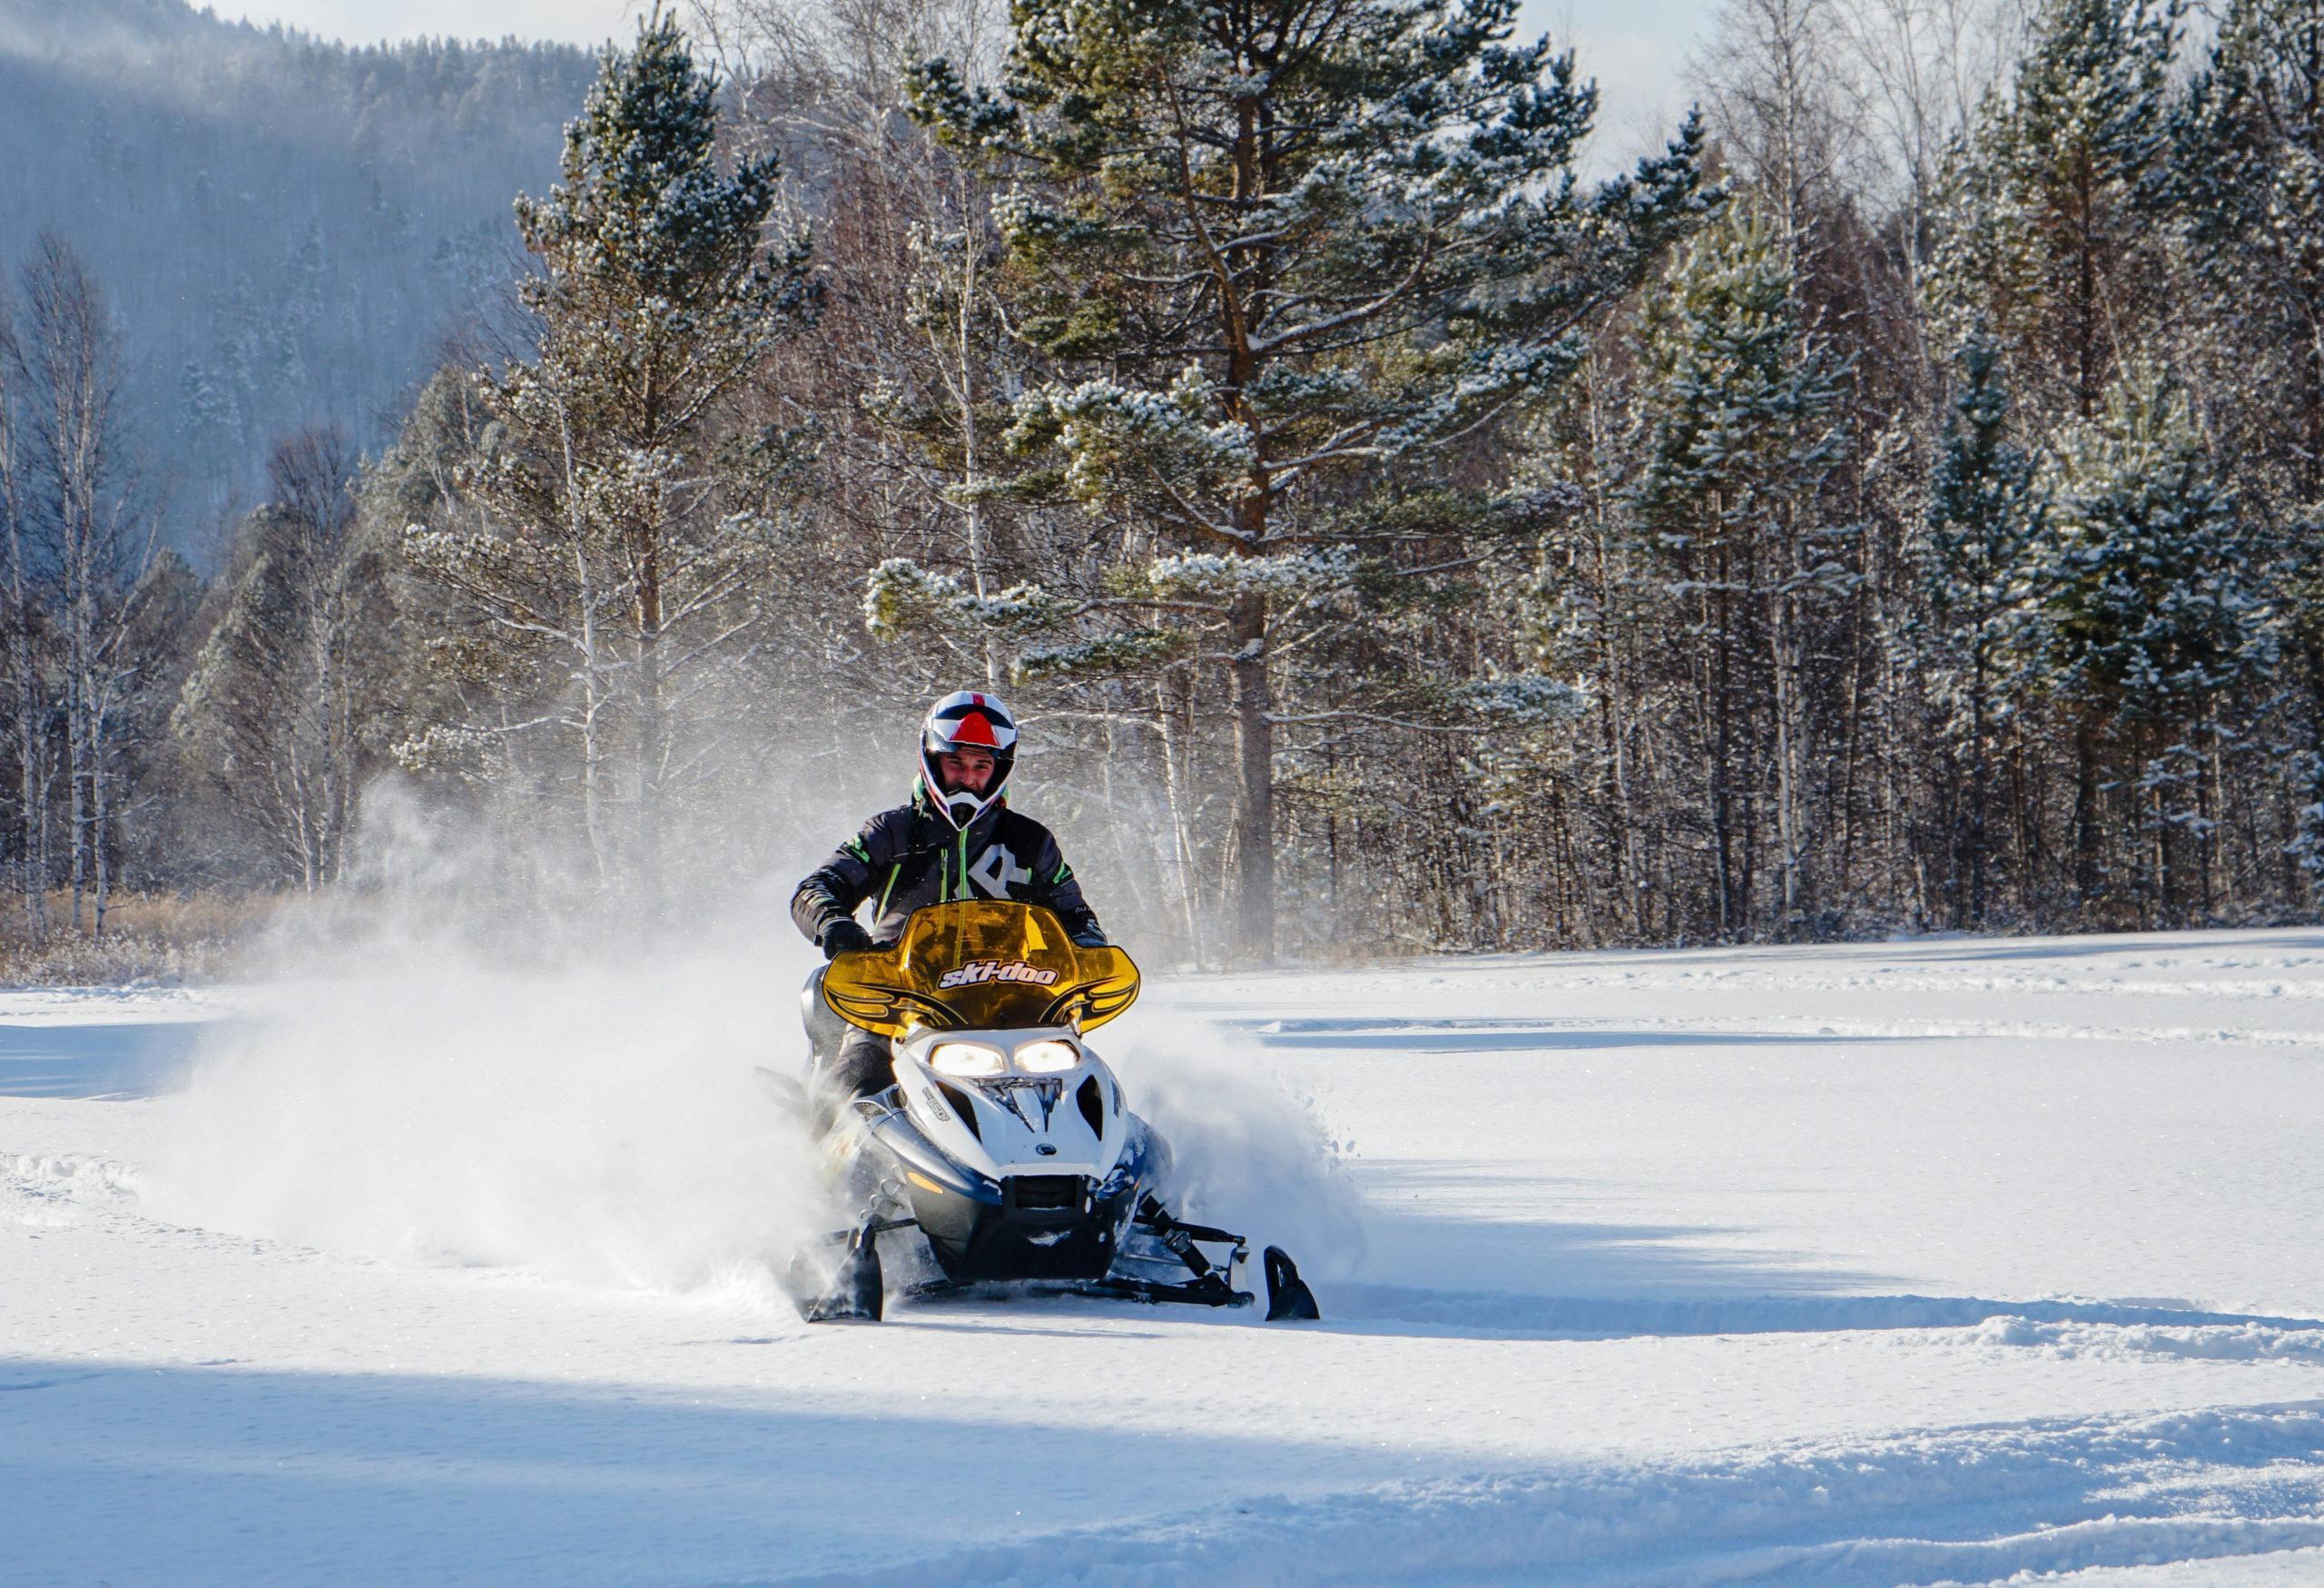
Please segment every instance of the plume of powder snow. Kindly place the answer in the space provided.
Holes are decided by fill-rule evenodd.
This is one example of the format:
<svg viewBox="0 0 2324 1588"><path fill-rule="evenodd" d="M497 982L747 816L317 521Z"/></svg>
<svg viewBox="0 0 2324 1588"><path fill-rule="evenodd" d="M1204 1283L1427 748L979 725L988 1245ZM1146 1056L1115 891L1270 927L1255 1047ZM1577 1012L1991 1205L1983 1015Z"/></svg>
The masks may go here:
<svg viewBox="0 0 2324 1588"><path fill-rule="evenodd" d="M784 1115L756 1068L795 1076L803 1052L797 989L814 955L793 931L773 887L739 888L723 911L697 911L686 924L647 936L610 924L539 921L535 912L440 885L463 869L440 830L396 861L405 883L294 918L272 949L274 975L245 990L242 1014L212 1032L143 1189L147 1207L165 1218L336 1250L405 1260L523 1267L585 1282L684 1289L780 1265L797 1238L824 1220L801 1129Z"/></svg>
<svg viewBox="0 0 2324 1588"><path fill-rule="evenodd" d="M586 898L588 867L539 842L512 856L497 830L468 827L388 787L366 797L367 851L358 884L287 918L238 1017L211 1033L142 1191L150 1210L189 1224L391 1259L527 1267L581 1281L678 1289L760 1280L803 1238L835 1227L801 1131L756 1071L800 1072L799 985L817 957L787 920L788 888L822 853L819 843L688 905L656 932L615 915L543 908L542 897ZM1182 1216L1283 1246L1319 1274L1345 1271L1364 1247L1358 1200L1314 1102L1285 1088L1257 1045L1216 1027L1143 1011L1098 1036L1137 1110L1175 1149L1167 1201Z"/></svg>
<svg viewBox="0 0 2324 1588"><path fill-rule="evenodd" d="M796 1044L770 1041L787 1011L751 966L702 959L579 962L557 971L510 972L414 957L364 976L318 979L269 988L243 1019L222 1023L179 1106L179 1126L146 1180L146 1203L163 1217L328 1248L425 1261L525 1265L589 1281L683 1287L786 1246L811 1198L803 1152L753 1071L753 1062L792 1063Z"/></svg>
<svg viewBox="0 0 2324 1588"><path fill-rule="evenodd" d="M1249 1238L1254 1259L1265 1245L1281 1245L1308 1272L1327 1276L1352 1273L1366 1245L1362 1201L1315 1100L1285 1085L1273 1060L1251 1039L1207 1021L1179 1020L1150 1025L1133 1017L1125 1027L1094 1033L1093 1042L1123 1081L1127 1104L1161 1132L1173 1150L1173 1170L1165 1194L1173 1212L1188 1220L1234 1230Z"/></svg>

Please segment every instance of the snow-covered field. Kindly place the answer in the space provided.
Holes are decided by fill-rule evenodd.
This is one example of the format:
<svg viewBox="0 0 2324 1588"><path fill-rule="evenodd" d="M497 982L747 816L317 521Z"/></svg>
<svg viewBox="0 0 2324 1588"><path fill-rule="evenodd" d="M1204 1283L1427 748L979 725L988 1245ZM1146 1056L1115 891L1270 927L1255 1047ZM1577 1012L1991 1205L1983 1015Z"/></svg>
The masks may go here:
<svg viewBox="0 0 2324 1588"><path fill-rule="evenodd" d="M1175 1139L1204 1192L1187 1210L1291 1246L1316 1281L1322 1324L1086 1303L896 1306L883 1327L806 1329L774 1295L763 1261L800 1228L803 1169L749 1083L749 1066L793 1050L789 969L710 1018L685 990L731 967L660 968L626 993L588 981L463 977L186 996L0 994L0 1582L30 1583L2324 1583L2324 932L2285 931L1427 962L1374 970L1164 980L1099 1043Z"/></svg>

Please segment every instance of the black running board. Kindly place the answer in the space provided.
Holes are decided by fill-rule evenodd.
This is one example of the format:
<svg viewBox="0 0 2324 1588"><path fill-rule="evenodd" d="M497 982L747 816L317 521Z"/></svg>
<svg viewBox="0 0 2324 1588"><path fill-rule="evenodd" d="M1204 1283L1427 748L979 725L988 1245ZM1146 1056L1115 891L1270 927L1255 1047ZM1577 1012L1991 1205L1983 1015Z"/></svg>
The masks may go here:
<svg viewBox="0 0 2324 1588"><path fill-rule="evenodd" d="M1192 1272L1190 1281L1173 1283L1114 1277L1091 1279L923 1280L900 1292L908 1300L950 1297L1049 1295L1213 1307L1246 1307L1256 1302L1253 1293L1233 1288L1226 1276L1232 1268L1211 1264L1192 1246L1195 1239L1233 1243L1237 1259L1243 1253L1243 1238L1220 1229L1178 1222L1148 1198L1136 1222L1161 1236ZM785 1285L804 1319L811 1323L881 1321L884 1279L877 1250L877 1235L916 1226L912 1218L875 1219L811 1241L793 1260ZM1262 1266L1268 1293L1267 1321L1316 1320L1320 1315L1315 1299L1290 1258L1280 1248L1265 1248ZM827 1244L848 1248L831 1283L818 1293L798 1287L806 1248Z"/></svg>
<svg viewBox="0 0 2324 1588"><path fill-rule="evenodd" d="M1071 1296L1154 1304L1192 1305L1216 1307L1250 1307L1256 1298L1251 1292L1236 1290L1214 1276L1211 1283L1176 1284L1113 1277L1090 1280L1052 1279L930 1281L910 1286L901 1294L910 1300L950 1297Z"/></svg>

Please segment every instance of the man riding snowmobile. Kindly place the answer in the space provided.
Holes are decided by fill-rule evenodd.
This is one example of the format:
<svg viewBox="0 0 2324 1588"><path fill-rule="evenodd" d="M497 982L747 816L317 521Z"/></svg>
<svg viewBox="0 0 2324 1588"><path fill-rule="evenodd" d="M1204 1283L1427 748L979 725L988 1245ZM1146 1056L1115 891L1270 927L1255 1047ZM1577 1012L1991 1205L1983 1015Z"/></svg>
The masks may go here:
<svg viewBox="0 0 2324 1588"><path fill-rule="evenodd" d="M962 691L947 695L931 709L921 725L919 774L907 804L876 814L796 887L791 907L795 924L830 960L843 952L894 943L915 910L926 904L979 898L1009 899L1052 910L1077 945L1103 947L1107 940L1053 834L1043 824L1008 807L1004 793L1015 759L1019 735L1012 714L991 694ZM807 990L819 1060L812 1111L819 1134L850 1099L876 1093L893 1082L888 1041L821 1011L820 974ZM869 932L855 918L858 908L876 899L875 920Z"/></svg>
<svg viewBox="0 0 2324 1588"><path fill-rule="evenodd" d="M921 1297L980 1286L1054 1286L1100 1297L1238 1307L1255 1299L1234 1283L1247 1249L1241 1235L1182 1219L1169 1209L1171 1151L1158 1131L1126 1106L1121 1082L1083 1040L1138 996L1137 966L1106 940L1051 833L1004 804L1019 736L1012 716L991 695L962 691L940 701L922 723L921 770L910 804L877 815L794 891L793 920L831 962L809 981L803 1005L813 1055L808 1093L775 1089L814 1131L845 1228L795 1252L782 1281L807 1322L877 1321L884 1315L881 1238L908 1243L924 1275L906 1291ZM1270 1319L1315 1319L1317 1304L1287 1253L1271 1245L1262 1252ZM870 932L854 911L877 898Z"/></svg>

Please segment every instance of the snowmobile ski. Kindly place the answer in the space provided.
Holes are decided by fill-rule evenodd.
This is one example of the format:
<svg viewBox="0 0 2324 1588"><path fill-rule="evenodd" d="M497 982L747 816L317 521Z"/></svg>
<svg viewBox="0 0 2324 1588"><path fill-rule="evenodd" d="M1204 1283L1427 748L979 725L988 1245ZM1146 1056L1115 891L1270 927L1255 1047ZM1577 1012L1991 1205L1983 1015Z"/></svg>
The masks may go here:
<svg viewBox="0 0 2324 1588"><path fill-rule="evenodd" d="M791 1261L785 1287L804 1321L812 1323L881 1321L884 1303L884 1275L877 1248L877 1235L887 1230L910 1227L911 1220L868 1219L856 1231L838 1233L801 1250ZM817 1282L812 1254L815 1246L843 1244L846 1249L828 1281Z"/></svg>
<svg viewBox="0 0 2324 1588"><path fill-rule="evenodd" d="M1262 1254L1263 1268L1269 1297L1267 1321L1319 1320L1320 1312L1311 1289L1299 1276L1295 1264L1279 1247L1268 1246Z"/></svg>

